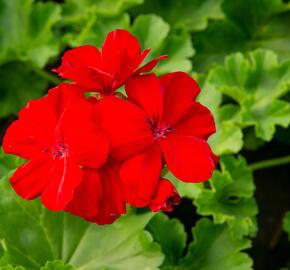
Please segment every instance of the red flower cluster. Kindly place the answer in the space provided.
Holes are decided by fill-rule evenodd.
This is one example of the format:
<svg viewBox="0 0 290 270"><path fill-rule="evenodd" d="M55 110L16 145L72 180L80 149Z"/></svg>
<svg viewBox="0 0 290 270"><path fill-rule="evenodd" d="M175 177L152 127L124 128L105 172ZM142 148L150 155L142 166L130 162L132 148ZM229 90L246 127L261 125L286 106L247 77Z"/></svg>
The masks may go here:
<svg viewBox="0 0 290 270"><path fill-rule="evenodd" d="M16 170L10 181L14 189L22 198L30 200L40 196L42 203L48 208L55 211L64 210L92 222L100 224L109 224L126 211L126 203L136 207L148 207L153 211L171 211L174 205L180 203L180 197L171 182L160 177L162 169L166 164L176 177L185 182L202 182L210 178L217 159L206 142L209 136L215 132L215 124L210 111L195 100L200 91L196 82L188 75L182 72L170 73L159 78L153 74L140 75L150 72L163 56L157 58L139 68L149 50L141 51L137 39L124 30L116 30L108 34L101 51L92 46L82 46L64 53L61 66L55 70L59 75L72 81L71 83L63 83L48 92L47 96L30 102L19 112L19 119L12 123L4 136L3 147L6 153L11 153L29 160ZM122 99L114 95L115 91L124 84L127 98ZM97 93L87 98L84 92Z"/></svg>

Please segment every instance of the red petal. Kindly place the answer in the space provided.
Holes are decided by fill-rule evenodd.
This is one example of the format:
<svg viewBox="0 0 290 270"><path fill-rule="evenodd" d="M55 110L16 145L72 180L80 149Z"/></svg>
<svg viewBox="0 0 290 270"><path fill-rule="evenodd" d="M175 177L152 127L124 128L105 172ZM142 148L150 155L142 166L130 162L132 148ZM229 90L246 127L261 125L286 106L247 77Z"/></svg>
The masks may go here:
<svg viewBox="0 0 290 270"><path fill-rule="evenodd" d="M116 97L104 97L101 101L96 104L96 116L100 118L102 127L106 132L108 136L111 148L111 153L113 157L119 160L122 160L139 153L153 144L154 140L152 134L148 121L144 112L136 106L129 102Z"/></svg>
<svg viewBox="0 0 290 270"><path fill-rule="evenodd" d="M164 110L164 122L173 125L185 115L191 106L194 101L200 90L197 84L190 76L183 72L173 72L175 73L170 73L160 77L161 80L164 86L164 95L165 99Z"/></svg>
<svg viewBox="0 0 290 270"><path fill-rule="evenodd" d="M123 214L126 212L125 204L123 200L120 188L120 182L118 166L117 166L112 163L109 163L104 166L98 170L102 187L102 191L103 195L101 200L98 214L95 216L85 218L89 221L94 222L100 224L110 224L112 223Z"/></svg>
<svg viewBox="0 0 290 270"><path fill-rule="evenodd" d="M165 157L165 159L167 164L169 168L176 177L183 181L188 182L202 182L208 180L211 176L215 166L215 164L212 158L212 152L210 148L207 143L203 140L188 136L182 136L172 133L170 133L166 139L159 140Z"/></svg>
<svg viewBox="0 0 290 270"><path fill-rule="evenodd" d="M49 171L44 171L43 174L48 178L50 182L42 193L41 200L46 207L51 210L56 211L63 210L70 201L72 200L73 196L74 189L80 184L82 175L81 174L81 170L78 166L73 160L66 158L60 159L55 159L52 166Z"/></svg>
<svg viewBox="0 0 290 270"><path fill-rule="evenodd" d="M161 179L158 186L157 191L152 201L149 206L152 211L156 212L161 210L162 211L172 211L174 205L178 205L180 203L181 199L175 188L172 184L171 182L166 179Z"/></svg>
<svg viewBox="0 0 290 270"><path fill-rule="evenodd" d="M106 160L108 155L109 147L109 143L106 135L101 129L95 122L93 111L93 104L83 99L80 99L70 105L65 112L59 124L63 134L64 143L68 145L70 153L70 155L74 157L80 165L92 168L97 168L101 166Z"/></svg>
<svg viewBox="0 0 290 270"><path fill-rule="evenodd" d="M16 120L11 124L7 130L3 140L3 148L6 153L14 154L26 159L30 159L36 157L46 149L49 149L52 139L41 127L37 125L32 122L22 121Z"/></svg>
<svg viewBox="0 0 290 270"><path fill-rule="evenodd" d="M143 207L149 204L152 198L155 193L157 185L159 180L162 167L162 155L161 150L158 144L156 144L148 150L124 162L121 167L120 174L122 180L123 186L125 193L126 201L132 205L138 207Z"/></svg>
<svg viewBox="0 0 290 270"><path fill-rule="evenodd" d="M97 67L100 62L100 53L98 49L96 47L88 45L84 45L86 46L82 46L66 51L68 52L65 52L62 58L62 62L60 67L54 70L53 71L57 72L61 77L71 79L69 75L68 75L72 70L81 66L90 67L88 66Z"/></svg>
<svg viewBox="0 0 290 270"><path fill-rule="evenodd" d="M216 130L215 127L214 119L211 113L207 108L200 104L196 102L194 102L189 110L185 116L173 126L177 133L183 135L188 136L192 136L206 140L211 134L215 133Z"/></svg>
<svg viewBox="0 0 290 270"><path fill-rule="evenodd" d="M84 168L82 171L82 177L81 184L75 189L72 201L70 201L65 210L71 213L82 217L93 216L97 215L100 206L100 202L102 198L102 189L98 171L95 169L91 169Z"/></svg>
<svg viewBox="0 0 290 270"><path fill-rule="evenodd" d="M48 184L49 180L46 175L50 168L51 163L46 157L42 156L42 157L38 156L38 157L24 164L17 169L11 178L10 182L13 188L18 195L27 200L30 200L38 197Z"/></svg>
<svg viewBox="0 0 290 270"><path fill-rule="evenodd" d="M113 31L108 34L104 43L102 47L102 52L103 66L106 71L112 74L121 68L120 64L122 61L123 53L126 53L130 59L134 58L140 54L140 46L137 39L127 31L118 29Z"/></svg>
<svg viewBox="0 0 290 270"><path fill-rule="evenodd" d="M138 74L150 72L157 64L159 61L165 59L169 57L167 55L163 55L161 56L160 56L156 58L155 58L146 64L135 71L134 74L138 75Z"/></svg>
<svg viewBox="0 0 290 270"><path fill-rule="evenodd" d="M125 86L126 91L129 100L142 108L154 121L158 121L162 118L163 112L164 93L162 84L161 83L157 76L153 74L146 75L140 76L128 81Z"/></svg>

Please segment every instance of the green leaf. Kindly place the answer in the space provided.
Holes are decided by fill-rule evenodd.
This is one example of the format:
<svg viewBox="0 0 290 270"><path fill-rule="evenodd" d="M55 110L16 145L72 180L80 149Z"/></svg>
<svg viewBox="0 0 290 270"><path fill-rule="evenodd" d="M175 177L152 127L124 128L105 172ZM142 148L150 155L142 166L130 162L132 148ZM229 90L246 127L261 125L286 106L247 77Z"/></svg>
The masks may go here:
<svg viewBox="0 0 290 270"><path fill-rule="evenodd" d="M168 24L161 18L155 15L140 15L135 19L131 29L133 34L137 37L140 42L143 49L148 48L152 49L147 59L148 61L153 59L153 58L164 54L169 56L169 58L160 62L156 69L153 70L159 74L163 74L174 71L182 71L189 72L192 68L191 61L189 60L194 54L194 49L193 49L190 36L184 31L173 31L169 32L170 28Z"/></svg>
<svg viewBox="0 0 290 270"><path fill-rule="evenodd" d="M183 224L177 219L169 219L166 215L162 213L158 213L149 223L147 227L152 234L154 238L157 242L161 244L162 251L165 256L165 260L162 266L171 265L178 265L180 258L181 258L186 245L186 241L187 237Z"/></svg>
<svg viewBox="0 0 290 270"><path fill-rule="evenodd" d="M169 168L166 168L163 170L162 177L167 179L171 181L171 182L176 188L180 196L189 198L193 199L197 197L200 192L201 192L203 188L203 184L201 183L187 183L180 180L175 177L168 169Z"/></svg>
<svg viewBox="0 0 290 270"><path fill-rule="evenodd" d="M88 16L92 10L97 14L103 17L114 17L122 13L129 8L136 5L142 4L144 0L97 0L99 1L91 0L66 0L63 9L63 13L64 19L73 22L77 21L81 18Z"/></svg>
<svg viewBox="0 0 290 270"><path fill-rule="evenodd" d="M266 141L270 141L275 133L275 125L286 127L290 124L290 103L280 99L290 90L290 61L279 63L276 54L270 51L261 50L257 50L246 56L240 53L234 54L227 57L225 61L225 65L217 67L211 71L208 79L218 90L236 101L239 105L239 111L241 119L240 123L243 127L254 126L255 130L256 136Z"/></svg>
<svg viewBox="0 0 290 270"><path fill-rule="evenodd" d="M57 260L52 262L47 262L45 266L40 269L41 270L75 270L76 268L70 265L66 265L61 261Z"/></svg>
<svg viewBox="0 0 290 270"><path fill-rule="evenodd" d="M178 269L187 270L223 270L227 269L234 270L252 270L252 262L249 256L241 251L251 246L248 239L236 239L232 238L227 226L225 224L221 225L213 224L209 219L204 218L199 220L196 226L193 230L194 240L189 247L188 253L184 259L182 260Z"/></svg>
<svg viewBox="0 0 290 270"><path fill-rule="evenodd" d="M10 265L6 266L0 267L0 270L24 270L26 269L21 266L14 267Z"/></svg>
<svg viewBox="0 0 290 270"><path fill-rule="evenodd" d="M33 0L0 0L0 65L8 62L17 60L24 61L28 61L39 67L43 67L51 57L58 55L59 43L52 31L52 27L60 20L60 7L55 3L43 3L41 2L33 3Z"/></svg>
<svg viewBox="0 0 290 270"><path fill-rule="evenodd" d="M236 159L230 156L225 156L220 159L221 168L222 168L221 172L215 171L209 183L210 187L207 189L203 189L194 202L197 207L197 212L202 215L212 215L215 223L220 224L227 223L229 226L233 237L240 239L244 236L254 236L256 233L256 227L255 216L257 213L257 207L253 196L255 188L253 180L252 172L248 167L244 159L240 157Z"/></svg>
<svg viewBox="0 0 290 270"><path fill-rule="evenodd" d="M0 95L0 117L4 117L10 114L17 114L20 109L24 107L29 100L38 98L42 96L47 88L48 84L47 80L37 74L35 70L28 65L20 62L11 62L0 67L0 78L1 82Z"/></svg>
<svg viewBox="0 0 290 270"><path fill-rule="evenodd" d="M209 20L223 19L223 13L221 9L221 5L224 0L178 0L180 1L172 0L167 0L166 2L162 0L146 0L142 6L133 9L133 14L150 13L154 13L160 16L165 20L171 24L178 28L183 27L190 31L198 31L202 30L206 28Z"/></svg>
<svg viewBox="0 0 290 270"><path fill-rule="evenodd" d="M36 270L45 265L47 261L62 260L65 264L69 264L77 268L84 270L99 270L103 269L116 270L135 270L137 265L143 266L141 269L156 270L163 260L163 257L158 244L154 243L150 234L144 228L155 214L149 213L138 215L128 215L111 225L105 226L99 226L86 222L81 219L62 212L53 212L46 209L37 201L25 201L17 196L6 181L2 181L0 189L0 214L1 218L0 231L0 237L5 239L7 251L9 252L12 265L20 265L30 270Z"/></svg>
<svg viewBox="0 0 290 270"><path fill-rule="evenodd" d="M283 58L290 56L290 48L289 46L290 38L288 26L290 21L289 3L284 3L280 0L239 0L235 1L229 0L224 0L223 9L227 16L225 20L214 21L205 31L195 34L194 39L197 52L195 59L195 63L199 70L203 70L212 64L222 62L227 54L239 51L247 51L259 48L270 49L277 51Z"/></svg>
<svg viewBox="0 0 290 270"><path fill-rule="evenodd" d="M209 141L208 141L212 148L215 154L220 155L235 153L239 152L243 145L243 135L241 129L237 123L239 118L238 107L232 104L230 104L220 107L222 102L222 93L217 89L216 85L211 82L212 71L205 77L201 75L196 76L199 82L201 88L201 92L198 97L198 101L202 104L206 106L210 110L214 117L216 126L216 133L210 136Z"/></svg>
<svg viewBox="0 0 290 270"><path fill-rule="evenodd" d="M283 223L283 227L284 231L288 234L288 238L290 242L290 211L288 211L285 216L284 219Z"/></svg>
<svg viewBox="0 0 290 270"><path fill-rule="evenodd" d="M21 158L13 155L9 155L5 154L2 148L0 148L0 182L1 180L3 181L5 177L6 177L12 172L19 166L23 163L24 160Z"/></svg>
<svg viewBox="0 0 290 270"><path fill-rule="evenodd" d="M101 47L108 33L116 29L129 29L130 21L128 14L124 14L114 17L115 18L98 17L95 12L92 11L88 17L88 18L83 19L78 22L73 24L69 24L65 29L65 33L63 39L65 43L72 47L83 45L94 45L98 47Z"/></svg>

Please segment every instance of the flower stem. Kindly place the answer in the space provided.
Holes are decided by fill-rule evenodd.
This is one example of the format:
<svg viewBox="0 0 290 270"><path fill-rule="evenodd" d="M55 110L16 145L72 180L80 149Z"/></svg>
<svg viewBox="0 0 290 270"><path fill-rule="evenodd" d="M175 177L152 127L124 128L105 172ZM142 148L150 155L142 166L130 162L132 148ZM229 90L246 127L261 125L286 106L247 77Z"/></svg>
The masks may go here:
<svg viewBox="0 0 290 270"><path fill-rule="evenodd" d="M278 166L290 163L290 155L282 157L266 160L250 164L249 166L253 171Z"/></svg>

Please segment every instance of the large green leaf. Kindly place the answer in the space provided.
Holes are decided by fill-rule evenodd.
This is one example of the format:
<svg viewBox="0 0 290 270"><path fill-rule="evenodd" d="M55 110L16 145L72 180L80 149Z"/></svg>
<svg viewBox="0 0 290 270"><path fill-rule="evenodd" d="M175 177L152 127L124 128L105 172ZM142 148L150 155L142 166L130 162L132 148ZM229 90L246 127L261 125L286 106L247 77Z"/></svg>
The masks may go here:
<svg viewBox="0 0 290 270"><path fill-rule="evenodd" d="M40 269L41 270L76 270L76 268L70 265L66 265L61 261L57 260L52 262L47 262L45 266Z"/></svg>
<svg viewBox="0 0 290 270"><path fill-rule="evenodd" d="M41 97L45 92L47 88L48 84L47 80L37 74L35 70L28 65L20 62L12 62L4 65L0 67L0 78L1 82L0 93L0 117L6 116L10 114L16 114L29 100Z"/></svg>
<svg viewBox="0 0 290 270"><path fill-rule="evenodd" d="M92 0L69 0L64 3L63 10L63 22L62 20L63 39L65 43L72 47L87 44L94 45L100 48L108 32L117 29L129 29L130 20L129 15L123 12L130 7L136 5L141 4L144 0L100 0L96 1Z"/></svg>
<svg viewBox="0 0 290 270"><path fill-rule="evenodd" d="M187 236L182 223L177 219L169 219L164 213L159 213L151 220L147 227L152 234L155 240L161 244L162 251L165 256L165 260L162 266L170 265L174 265L178 266L180 258L182 257L184 249L185 249Z"/></svg>
<svg viewBox="0 0 290 270"><path fill-rule="evenodd" d="M99 226L86 222L81 219L62 212L54 212L46 210L38 201L24 201L13 192L7 181L2 181L0 189L0 238L4 239L5 247L10 256L9 257L11 265L20 265L30 270L38 269L48 263L46 262L60 259L66 264L72 264L76 269L89 270L98 270L102 269L115 270L134 270L138 264L141 269L157 269L164 259L158 244L154 243L150 234L144 228L153 216L155 214L150 213L139 215L131 214L121 219L112 225L104 226Z"/></svg>
<svg viewBox="0 0 290 270"><path fill-rule="evenodd" d="M63 6L63 12L64 20L73 23L84 17L88 16L92 10L98 15L105 17L114 17L121 14L127 9L133 6L138 5L143 3L143 0L85 0L66 0Z"/></svg>
<svg viewBox="0 0 290 270"><path fill-rule="evenodd" d="M225 61L225 65L214 68L211 72L209 80L210 84L215 86L216 89L236 101L239 105L240 123L243 127L254 126L255 130L256 136L266 141L270 141L275 133L275 125L286 127L290 124L290 103L281 99L290 89L290 61L279 63L276 56L272 51L258 50L245 55L239 53L228 56Z"/></svg>
<svg viewBox="0 0 290 270"><path fill-rule="evenodd" d="M249 256L241 251L251 246L248 239L236 239L232 238L227 226L225 224L221 225L215 225L209 219L204 218L199 220L196 226L193 230L194 240L190 245L187 254L178 267L172 269L189 270L223 270L227 269L234 270L252 270L252 262Z"/></svg>
<svg viewBox="0 0 290 270"><path fill-rule="evenodd" d="M176 188L180 196L185 197L192 199L195 199L202 190L203 188L203 184L201 183L190 183L184 182L178 179L171 173L167 167L163 170L162 174L162 178L163 177L171 181L171 182Z"/></svg>
<svg viewBox="0 0 290 270"><path fill-rule="evenodd" d="M160 0L146 0L142 6L134 8L132 12L133 14L150 13L154 13L160 16L172 25L178 28L183 27L190 31L198 31L202 30L206 28L209 20L219 19L223 18L223 13L221 9L222 0L166 0L168 1Z"/></svg>
<svg viewBox="0 0 290 270"><path fill-rule="evenodd" d="M143 49L148 48L152 49L147 59L148 61L155 57L160 55L165 54L169 56L169 58L160 62L156 69L154 71L160 74L164 74L168 72L177 71L182 71L189 72L192 68L191 61L188 59L194 55L194 49L193 49L190 36L184 31L172 32L169 33L170 28L168 24L161 18L155 15L141 15L136 18L132 26L132 33L137 37L140 42Z"/></svg>
<svg viewBox="0 0 290 270"><path fill-rule="evenodd" d="M198 79L201 89L201 92L198 97L198 101L202 104L209 108L214 117L216 126L216 133L212 135L209 139L209 143L214 151L217 155L236 153L242 148L243 144L243 135L240 126L237 124L239 117L238 107L232 104L229 104L221 107L222 99L222 94L217 88L215 84L211 82L212 71L206 76L198 75L194 76Z"/></svg>
<svg viewBox="0 0 290 270"><path fill-rule="evenodd" d="M216 62L222 62L225 56L230 53L240 51L247 51L259 48L272 49L279 53L283 57L290 57L290 46L289 48L290 36L288 27L290 20L289 3L284 3L280 0L224 0L223 9L227 16L225 20L214 21L205 31L195 34L194 39L195 48L197 49L197 54L195 58L195 65L201 70Z"/></svg>
<svg viewBox="0 0 290 270"><path fill-rule="evenodd" d="M33 3L33 0L0 0L0 65L14 60L29 61L39 67L43 67L51 57L56 56L58 53L59 43L52 31L52 27L60 20L60 7L55 3L43 3L41 2Z"/></svg>
<svg viewBox="0 0 290 270"><path fill-rule="evenodd" d="M202 215L212 215L215 223L219 224L228 223L233 237L240 239L245 235L255 236L256 228L255 216L257 213L257 207L253 196L255 187L251 170L247 166L245 161L241 156L237 159L230 156L225 156L220 159L221 168L222 168L221 172L215 171L209 183L210 187L207 189L203 189L194 202L197 207L197 212Z"/></svg>

